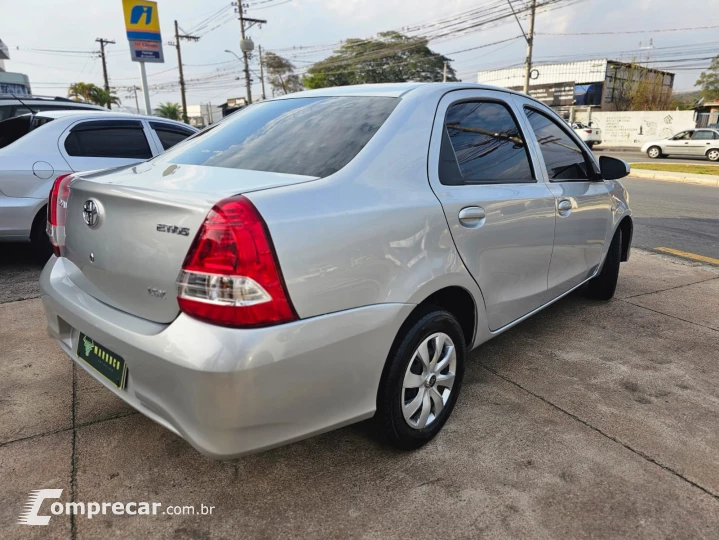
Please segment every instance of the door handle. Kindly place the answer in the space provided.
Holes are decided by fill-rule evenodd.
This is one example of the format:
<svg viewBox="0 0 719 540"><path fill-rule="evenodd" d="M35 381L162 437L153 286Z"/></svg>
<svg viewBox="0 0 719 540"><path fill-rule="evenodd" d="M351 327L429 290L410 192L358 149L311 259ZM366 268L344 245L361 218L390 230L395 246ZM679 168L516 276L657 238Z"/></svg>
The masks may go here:
<svg viewBox="0 0 719 540"><path fill-rule="evenodd" d="M563 217L570 215L572 209L572 205L571 201L565 199L560 201L559 202L557 207L558 209L558 214Z"/></svg>
<svg viewBox="0 0 719 540"><path fill-rule="evenodd" d="M480 227L485 223L486 217L484 209L480 207L472 206L474 207L466 207L460 210L458 217L460 222L464 227L471 228L476 228Z"/></svg>

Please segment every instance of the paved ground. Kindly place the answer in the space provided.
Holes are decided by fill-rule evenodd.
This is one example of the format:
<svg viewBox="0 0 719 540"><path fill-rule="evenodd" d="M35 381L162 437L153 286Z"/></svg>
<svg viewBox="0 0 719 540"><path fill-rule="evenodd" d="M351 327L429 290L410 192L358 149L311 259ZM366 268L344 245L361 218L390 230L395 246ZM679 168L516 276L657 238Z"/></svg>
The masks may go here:
<svg viewBox="0 0 719 540"><path fill-rule="evenodd" d="M620 151L595 149L595 153L597 156L606 155L617 157L630 163L643 162L670 163L683 163L694 164L711 165L719 167L719 164L712 163L703 157L695 157L691 156L683 157L678 157L674 156L657 160L652 160L644 153L637 151Z"/></svg>
<svg viewBox="0 0 719 540"><path fill-rule="evenodd" d="M635 229L633 241L633 245L646 249L654 249L664 247L709 257L719 260L719 189L715 187L631 178L626 178L621 181L630 192L630 205L634 214Z"/></svg>
<svg viewBox="0 0 719 540"><path fill-rule="evenodd" d="M529 537L538 538L716 538L719 519L719 311L719 271L655 254L636 252L622 269L617 299L603 304L573 295L473 352L458 407L439 438L414 454L394 452L377 443L367 422L265 453L228 462L207 461L180 439L128 408L68 360L46 336L39 299L0 304L0 479L0 529L4 538L274 538L278 537L427 538ZM215 505L213 516L54 517L48 527L27 527L14 524L31 489L62 488L62 501L154 501L165 505Z"/></svg>

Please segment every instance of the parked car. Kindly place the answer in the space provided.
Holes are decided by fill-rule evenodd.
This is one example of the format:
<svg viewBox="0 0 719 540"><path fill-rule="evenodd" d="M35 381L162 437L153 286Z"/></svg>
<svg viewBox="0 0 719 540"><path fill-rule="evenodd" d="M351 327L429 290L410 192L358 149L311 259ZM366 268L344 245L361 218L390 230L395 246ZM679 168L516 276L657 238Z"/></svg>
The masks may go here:
<svg viewBox="0 0 719 540"><path fill-rule="evenodd" d="M44 112L54 110L68 110L79 111L91 110L108 111L102 107L92 104L74 101L67 98L31 95L19 95L16 97L12 94L6 94L0 93L0 121L8 119L26 114Z"/></svg>
<svg viewBox="0 0 719 540"><path fill-rule="evenodd" d="M575 132L583 142L584 141L590 149L595 145L601 144L602 140L602 134L600 128L594 126L591 122L587 124L580 122L573 122L571 125Z"/></svg>
<svg viewBox="0 0 719 540"><path fill-rule="evenodd" d="M629 174L626 162L603 156L598 161L563 120L542 103L515 92L479 85L455 83L354 86L302 92L254 104L151 161L122 170L60 176L53 185L48 225L55 251L40 279L49 332L74 361L123 400L211 457L227 458L269 448L372 417L382 435L401 449L417 448L434 437L446 422L460 394L467 353L586 283L589 296L605 300L614 295L620 261L628 260L633 228L627 193L617 179Z"/></svg>
<svg viewBox="0 0 719 540"><path fill-rule="evenodd" d="M45 230L48 194L55 178L68 173L125 166L149 159L199 130L178 122L147 116L95 111L48 111L35 115L24 115L0 122L0 241L30 241L38 256L47 258L52 252Z"/></svg>
<svg viewBox="0 0 719 540"><path fill-rule="evenodd" d="M683 131L667 139L648 142L643 145L641 151L646 153L650 158L655 159L670 156L692 156L699 157L704 156L709 160L714 162L719 161L719 130L715 129L696 129Z"/></svg>

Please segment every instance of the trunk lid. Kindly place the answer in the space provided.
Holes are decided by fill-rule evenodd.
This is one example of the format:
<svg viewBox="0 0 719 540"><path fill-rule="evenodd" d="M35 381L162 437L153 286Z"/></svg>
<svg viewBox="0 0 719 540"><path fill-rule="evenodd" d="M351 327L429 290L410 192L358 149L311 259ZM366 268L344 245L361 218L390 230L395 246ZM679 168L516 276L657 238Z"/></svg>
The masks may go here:
<svg viewBox="0 0 719 540"><path fill-rule="evenodd" d="M65 230L66 236L64 256L71 262L69 277L79 288L101 301L118 309L155 322L168 323L177 317L179 308L176 298L176 281L185 257L195 236L212 206L221 199L232 195L308 181L314 177L223 168L149 162L120 170L82 175L71 183ZM98 223L90 227L83 214L91 200L97 213Z"/></svg>

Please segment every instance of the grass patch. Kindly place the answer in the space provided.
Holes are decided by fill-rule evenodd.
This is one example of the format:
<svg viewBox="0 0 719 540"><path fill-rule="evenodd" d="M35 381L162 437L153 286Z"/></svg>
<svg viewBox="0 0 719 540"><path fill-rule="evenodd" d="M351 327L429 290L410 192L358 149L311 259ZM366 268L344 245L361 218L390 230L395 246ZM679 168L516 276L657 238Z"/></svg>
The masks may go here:
<svg viewBox="0 0 719 540"><path fill-rule="evenodd" d="M637 169L672 172L694 174L719 175L719 165L705 165L683 164L659 163L639 163L637 164L631 164L631 169Z"/></svg>

